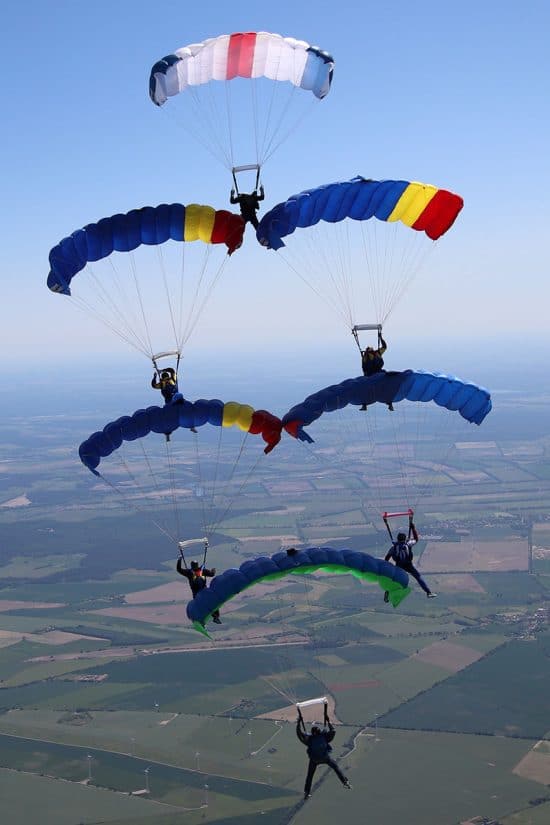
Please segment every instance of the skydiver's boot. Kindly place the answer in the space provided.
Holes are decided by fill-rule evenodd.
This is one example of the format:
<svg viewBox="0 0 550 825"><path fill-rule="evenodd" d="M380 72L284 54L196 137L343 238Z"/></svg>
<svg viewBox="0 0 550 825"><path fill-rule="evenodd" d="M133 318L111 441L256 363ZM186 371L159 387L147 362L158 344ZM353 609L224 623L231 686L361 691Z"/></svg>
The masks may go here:
<svg viewBox="0 0 550 825"><path fill-rule="evenodd" d="M438 595L432 592L428 592L427 594L427 598L436 598L437 596Z"/></svg>
<svg viewBox="0 0 550 825"><path fill-rule="evenodd" d="M343 784L343 786L345 789L352 790L352 786L348 779L347 778Z"/></svg>
<svg viewBox="0 0 550 825"><path fill-rule="evenodd" d="M359 407L360 411L368 411L367 405L365 404L363 404L360 408Z"/></svg>
<svg viewBox="0 0 550 825"><path fill-rule="evenodd" d="M394 408L392 403L390 402L388 405L388 410L392 412L394 412Z"/></svg>
<svg viewBox="0 0 550 825"><path fill-rule="evenodd" d="M390 597L389 591L385 591L384 596L384 601L385 603L389 603L389 595Z"/></svg>

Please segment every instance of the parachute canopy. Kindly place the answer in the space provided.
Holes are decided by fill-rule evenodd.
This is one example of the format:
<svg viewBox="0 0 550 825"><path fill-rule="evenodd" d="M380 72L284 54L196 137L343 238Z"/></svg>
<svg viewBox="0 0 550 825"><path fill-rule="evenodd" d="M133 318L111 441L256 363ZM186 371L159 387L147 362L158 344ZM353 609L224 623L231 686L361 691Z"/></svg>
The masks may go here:
<svg viewBox="0 0 550 825"><path fill-rule="evenodd" d="M434 242L449 230L463 206L463 198L447 190L428 184L403 180L372 180L358 176L350 180L327 184L301 192L274 206L260 221L256 233L259 243L270 249L280 250L279 257L310 289L337 313L349 331L366 324L384 325L416 276L424 267L428 258L435 250Z"/></svg>
<svg viewBox="0 0 550 825"><path fill-rule="evenodd" d="M179 428L196 428L208 424L220 427L236 426L242 431L253 434L260 434L266 443L264 453L269 453L281 438L281 420L264 410L255 411L252 407L234 402L225 403L219 400L201 400L194 402L185 401L160 407L154 406L134 412L132 416L124 416L106 425L103 430L94 433L79 446L79 454L81 462L96 475L100 475L97 470L102 458L106 458L121 447L124 442L143 438L152 433L169 435Z"/></svg>
<svg viewBox="0 0 550 825"><path fill-rule="evenodd" d="M288 552L279 552L270 557L262 557L244 562L238 569L232 568L213 578L209 587L202 590L187 606L187 616L202 633L204 625L214 610L218 609L227 601L249 587L261 582L277 580L289 574L300 575L308 574L320 570L330 573L350 573L357 578L378 583L382 590L388 591L391 602L395 608L409 593L407 573L389 562L371 556L365 553L348 549L334 549L327 547L311 547L292 554Z"/></svg>
<svg viewBox="0 0 550 825"><path fill-rule="evenodd" d="M318 419L323 413L336 411L350 405L367 405L376 403L393 404L405 400L416 402L432 402L451 411L458 411L460 415L470 423L480 424L492 408L491 397L487 390L471 383L467 383L453 376L419 371L406 370L402 372L388 372L382 371L370 377L364 376L348 379L336 385L329 386L307 397L302 403L295 406L285 414L282 420L285 430L291 435L303 441L312 442L311 438L303 428Z"/></svg>
<svg viewBox="0 0 550 825"><path fill-rule="evenodd" d="M51 269L46 282L50 290L67 295L71 295L70 286L72 278L90 262L98 261L109 256L114 252L130 252L142 245L158 245L170 241L201 241L207 244L225 244L229 255L243 243L244 223L241 216L225 210L216 211L212 207L202 205L162 204L155 207L144 207L101 219L98 223L89 224L66 237L50 251L49 260Z"/></svg>
<svg viewBox="0 0 550 825"><path fill-rule="evenodd" d="M249 181L257 189L261 181L261 167L306 118L308 112L328 94L331 85L334 63L332 56L304 41L267 32L248 32L221 35L178 49L154 64L150 74L149 93L154 104L160 107L200 143L232 173L234 187L242 192L250 190ZM178 99L164 108L163 103L174 95Z"/></svg>
<svg viewBox="0 0 550 825"><path fill-rule="evenodd" d="M260 221L257 231L257 239L263 245L272 249L278 249L285 245L282 239L299 228L311 227L321 221L338 222L348 218L358 221L363 221L375 217L380 221L391 222L400 221L414 230L424 231L429 238L436 240L451 227L463 206L463 200L460 196L428 184L398 180L375 181L358 176L349 181L333 183L304 191L273 207Z"/></svg>
<svg viewBox="0 0 550 825"><path fill-rule="evenodd" d="M47 283L50 290L69 297L71 302L156 364L156 355L175 355L178 363L185 345L193 333L234 250L242 244L245 223L240 215L203 205L162 204L155 207L148 206L101 219L74 232L55 246L49 253L50 268Z"/></svg>
<svg viewBox="0 0 550 825"><path fill-rule="evenodd" d="M158 106L164 104L168 97L178 94L190 87L204 84L213 80L224 81L236 78L254 78L263 77L276 81L286 81L299 88L310 91L320 100L327 95L331 85L334 63L333 58L327 53L300 40L266 32L249 32L223 35L181 48L154 64L150 74L149 91L151 99Z"/></svg>

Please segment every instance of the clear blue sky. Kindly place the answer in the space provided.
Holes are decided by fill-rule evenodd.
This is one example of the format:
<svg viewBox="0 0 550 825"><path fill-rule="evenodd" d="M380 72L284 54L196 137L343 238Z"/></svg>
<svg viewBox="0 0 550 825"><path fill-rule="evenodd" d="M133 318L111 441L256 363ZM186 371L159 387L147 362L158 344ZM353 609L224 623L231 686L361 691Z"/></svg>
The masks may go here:
<svg viewBox="0 0 550 825"><path fill-rule="evenodd" d="M148 0L29 0L23 4L10 3L3 11L2 235L0 329L9 362L25 357L62 361L70 353L87 358L95 348L128 358L124 345L81 318L66 301L45 289L49 248L73 230L100 217L147 204L197 201L225 209L229 187L226 173L151 103L146 89L152 62L180 46L231 31L267 30L304 39L333 53L336 63L332 92L274 157L265 176L268 206L302 189L360 174L375 178L394 177L431 182L462 194L466 205L454 228L439 246L435 267L417 281L393 318L387 334L402 350L414 353L417 343L435 351L451 350L459 339L487 341L488 348L523 340L550 355L548 233L550 166L548 159L550 51L550 7L546 0L443 3L434 0L332 3L286 0L271 4L241 0L200 4L169 0L154 5ZM250 234L239 254L239 267L224 284L207 322L193 341L196 348L254 349L287 353L312 343L325 348L351 346L321 304L289 274L272 263ZM445 369L440 359L425 368Z"/></svg>

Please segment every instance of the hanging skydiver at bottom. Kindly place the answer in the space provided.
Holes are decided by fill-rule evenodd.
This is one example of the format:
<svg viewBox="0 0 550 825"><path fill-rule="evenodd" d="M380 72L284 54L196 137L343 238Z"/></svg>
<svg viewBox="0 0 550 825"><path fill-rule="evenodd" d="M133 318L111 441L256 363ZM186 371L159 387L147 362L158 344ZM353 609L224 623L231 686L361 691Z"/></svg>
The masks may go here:
<svg viewBox="0 0 550 825"><path fill-rule="evenodd" d="M329 719L326 703L324 709L324 729L316 724L311 725L311 734L307 734L302 714L299 707L296 728L296 735L300 742L307 747L307 752L309 760L304 789L304 799L309 799L311 795L311 788L314 775L319 765L327 765L336 773L342 784L347 789L352 789L350 782L330 755L332 748L330 744L335 736L335 730Z"/></svg>
<svg viewBox="0 0 550 825"><path fill-rule="evenodd" d="M204 589L208 586L207 577L214 577L216 574L216 568L207 569L203 564L202 568L197 561L191 561L189 569L185 566L185 561L182 554L177 561L177 572L188 580L192 592L193 598ZM215 624L221 624L220 613L218 609L212 612L212 619Z"/></svg>
<svg viewBox="0 0 550 825"><path fill-rule="evenodd" d="M419 536L413 521L413 514L412 509L409 513L409 523L408 536L403 532L398 532L396 541L393 540L393 536L388 521L388 517L392 515L406 515L404 514L391 514L385 513L383 519L391 539L392 544L385 557L385 561L393 561L396 566L404 570L416 580L428 598L435 598L437 594L432 592L416 568L413 564L413 554L412 547L419 541ZM384 600L386 604L389 600L389 593L387 590L384 595Z"/></svg>

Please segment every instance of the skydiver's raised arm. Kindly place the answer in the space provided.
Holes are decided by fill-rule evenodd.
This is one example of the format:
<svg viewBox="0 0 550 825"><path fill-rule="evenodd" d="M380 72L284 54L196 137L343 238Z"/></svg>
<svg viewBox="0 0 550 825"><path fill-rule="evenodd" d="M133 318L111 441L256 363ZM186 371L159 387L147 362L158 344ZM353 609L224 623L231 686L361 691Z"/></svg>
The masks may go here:
<svg viewBox="0 0 550 825"><path fill-rule="evenodd" d="M179 559L178 557L176 569L179 574L185 577L189 580L191 579L191 574L189 570L183 567L183 559L180 557Z"/></svg>
<svg viewBox="0 0 550 825"><path fill-rule="evenodd" d="M302 728L302 722L299 716L296 723L296 733L297 737L302 744L307 745L309 741L309 738L307 734L305 734Z"/></svg>

